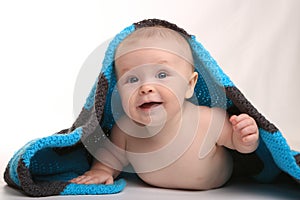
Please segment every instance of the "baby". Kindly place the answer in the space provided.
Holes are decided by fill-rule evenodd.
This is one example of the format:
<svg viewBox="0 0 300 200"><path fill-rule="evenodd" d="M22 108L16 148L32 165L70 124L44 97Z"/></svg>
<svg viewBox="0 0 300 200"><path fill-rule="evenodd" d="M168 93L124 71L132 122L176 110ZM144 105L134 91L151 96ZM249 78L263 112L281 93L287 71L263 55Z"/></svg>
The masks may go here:
<svg viewBox="0 0 300 200"><path fill-rule="evenodd" d="M123 109L126 114L117 120L111 131L110 139L105 146L99 148L98 153L99 160L95 159L91 169L82 175L69 181L78 184L112 184L115 179L126 165L131 164L137 174L144 182L157 187L181 189L205 190L219 187L225 184L232 175L233 163L231 156L225 147L236 150L242 153L251 153L257 149L259 138L258 128L254 119L246 114L234 115L229 117L224 109L196 105L187 100L193 97L194 90L198 77L198 73L194 71L192 54L190 46L184 37L175 31L162 27L145 27L137 30L130 35L118 46L115 56L115 71L118 82L117 86Z"/></svg>

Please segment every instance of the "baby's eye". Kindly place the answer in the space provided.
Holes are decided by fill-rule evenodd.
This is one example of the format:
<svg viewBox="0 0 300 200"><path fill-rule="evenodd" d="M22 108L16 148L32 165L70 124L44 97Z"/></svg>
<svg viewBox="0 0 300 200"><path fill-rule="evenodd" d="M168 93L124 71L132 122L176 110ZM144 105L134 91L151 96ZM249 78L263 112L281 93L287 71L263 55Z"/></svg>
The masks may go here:
<svg viewBox="0 0 300 200"><path fill-rule="evenodd" d="M127 81L129 83L134 83L139 81L139 79L137 77L133 76L134 77L129 77Z"/></svg>
<svg viewBox="0 0 300 200"><path fill-rule="evenodd" d="M160 72L155 76L159 79L163 79L167 77L167 73L165 72Z"/></svg>

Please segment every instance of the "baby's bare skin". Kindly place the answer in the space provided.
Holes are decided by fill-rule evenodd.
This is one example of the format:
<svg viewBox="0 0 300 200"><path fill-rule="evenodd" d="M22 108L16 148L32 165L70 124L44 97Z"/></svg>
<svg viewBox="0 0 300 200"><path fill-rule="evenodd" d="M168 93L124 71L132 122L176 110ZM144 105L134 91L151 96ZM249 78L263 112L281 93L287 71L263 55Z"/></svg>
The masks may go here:
<svg viewBox="0 0 300 200"><path fill-rule="evenodd" d="M111 141L114 145L109 145L98 151L101 162L95 160L90 170L83 175L71 180L71 182L81 184L113 184L113 179L118 176L123 167L130 163L140 178L151 185L168 188L204 190L219 187L228 181L232 172L232 159L225 147L236 150L242 153L254 152L258 145L258 128L254 119L246 114L228 117L225 110L194 105L186 100L192 97L198 76L189 62L176 54L177 50L167 51L160 48L146 48L131 51L119 57L115 62L116 73L118 80L118 89L120 93L123 108L126 114L113 128L111 134ZM155 44L156 37L154 39L144 38L141 42L150 40L148 44ZM164 44L168 42L167 37L156 42ZM114 150L114 146L119 147L120 151ZM170 40L170 44L177 44Z"/></svg>
<svg viewBox="0 0 300 200"><path fill-rule="evenodd" d="M208 121L211 120L211 112L212 110L206 107L199 107L187 102L185 105L185 110L183 114L182 126L178 136L179 138L181 133L183 137L189 137L188 134L192 135L191 142L186 148L186 149L178 159L174 158L174 162L170 163L168 166L164 166L160 169L145 173L140 173L138 174L141 179L147 183L156 186L166 188L191 189L200 190L215 188L221 186L230 178L232 170L232 160L229 154L224 147L215 144L206 156L200 159L199 156L200 148L205 140L205 136L220 134L209 132L209 125ZM150 151L154 151L161 148L169 143L175 136L176 130L171 129L166 132L162 131L156 138L151 138L143 141L143 140L131 137L127 137L127 143L131 151L142 153L147 149ZM129 156L129 160L133 167L141 171L139 167L140 161L133 159ZM148 162L152 163L158 161L146 159L140 162L143 163ZM176 129L176 123L171 125ZM193 126L190 124L197 124L197 126ZM158 142L160 145L153 145ZM228 127L226 124L224 127Z"/></svg>
<svg viewBox="0 0 300 200"><path fill-rule="evenodd" d="M258 132L256 124L252 118L247 115L234 116L229 120L221 109L211 109L207 107L197 106L187 102L183 113L181 131L176 135L177 124L175 119L174 124L169 124L168 129L163 129L153 137L147 138L139 138L131 136L125 133L117 126L114 126L111 139L113 143L126 151L123 155L134 168L141 179L148 184L159 187L168 188L184 189L205 190L219 187L226 183L230 177L232 172L232 158L223 146L233 149L238 149L244 152L252 152L257 148ZM138 154L156 151L167 145L170 141L181 134L185 134L189 133L193 139L190 144L178 159L166 166L162 165L160 169L142 169L145 163L160 162L157 160L149 160L149 158L135 157L129 152L133 152ZM91 170L79 177L70 181L81 184L96 184L100 183L109 184L113 183L113 180L120 172L99 162L95 162ZM219 134L211 132L209 127L212 119L212 114L226 117L219 136L209 153L203 158L199 159L199 152L207 134L212 135ZM198 123L197 128L190 126L191 119ZM108 165L114 165L111 161ZM125 121L130 119L124 118ZM197 130L196 132L191 130Z"/></svg>

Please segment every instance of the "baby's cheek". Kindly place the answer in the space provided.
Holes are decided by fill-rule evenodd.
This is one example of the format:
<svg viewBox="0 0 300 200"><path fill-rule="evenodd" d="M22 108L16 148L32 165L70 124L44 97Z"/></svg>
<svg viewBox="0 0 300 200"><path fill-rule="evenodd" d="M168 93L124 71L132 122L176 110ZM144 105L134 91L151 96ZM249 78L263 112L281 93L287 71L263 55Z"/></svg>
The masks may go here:
<svg viewBox="0 0 300 200"><path fill-rule="evenodd" d="M129 114L130 105L132 104L129 96L128 95L125 95L121 96L121 98L122 106L126 114Z"/></svg>
<svg viewBox="0 0 300 200"><path fill-rule="evenodd" d="M124 93L121 96L121 100L123 109L125 113L129 116L130 116L130 111L131 109L135 109L136 103L136 92L132 91L128 91Z"/></svg>
<svg viewBox="0 0 300 200"><path fill-rule="evenodd" d="M137 86L133 86L123 85L124 86L119 86L118 88L118 92L122 100L122 102L129 102L129 101L137 92L137 88L138 88Z"/></svg>
<svg viewBox="0 0 300 200"><path fill-rule="evenodd" d="M169 81L165 81L164 84L165 88L171 92L172 93L179 98L184 98L186 92L188 88L188 83L183 77L179 76L175 76L174 78L170 79L167 80Z"/></svg>

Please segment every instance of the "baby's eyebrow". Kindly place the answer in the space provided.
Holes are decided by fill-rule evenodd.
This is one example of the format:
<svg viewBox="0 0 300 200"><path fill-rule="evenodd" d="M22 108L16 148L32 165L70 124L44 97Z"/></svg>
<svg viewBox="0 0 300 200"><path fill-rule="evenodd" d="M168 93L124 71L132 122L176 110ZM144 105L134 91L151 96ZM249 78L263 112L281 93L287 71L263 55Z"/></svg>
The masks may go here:
<svg viewBox="0 0 300 200"><path fill-rule="evenodd" d="M157 64L165 64L169 63L167 60L163 59L159 60L158 60Z"/></svg>
<svg viewBox="0 0 300 200"><path fill-rule="evenodd" d="M121 78L124 74L130 70L127 68L122 68L121 70L120 68L118 72L116 69L116 75L118 79ZM121 77L120 77L120 76L121 76Z"/></svg>

